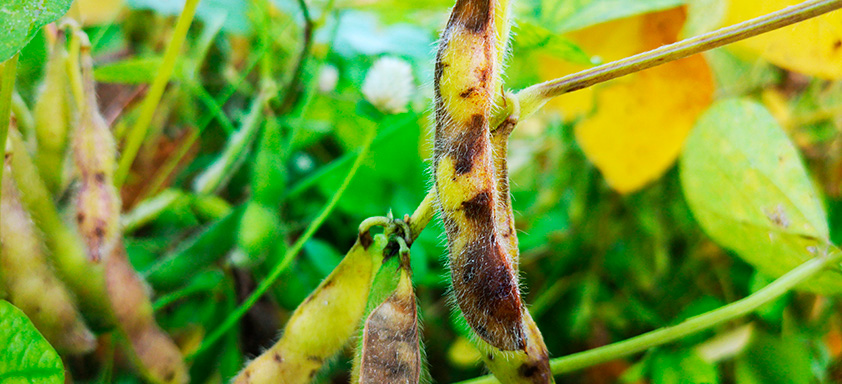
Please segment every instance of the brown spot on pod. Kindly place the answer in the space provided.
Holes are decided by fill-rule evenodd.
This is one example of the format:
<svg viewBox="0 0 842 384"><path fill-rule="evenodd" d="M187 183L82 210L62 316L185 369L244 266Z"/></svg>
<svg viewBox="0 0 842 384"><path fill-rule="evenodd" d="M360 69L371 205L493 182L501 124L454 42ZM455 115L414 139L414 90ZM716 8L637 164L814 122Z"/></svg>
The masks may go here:
<svg viewBox="0 0 842 384"><path fill-rule="evenodd" d="M410 288L404 292L400 288L393 295L372 311L365 323L360 364L360 383L418 383L420 379L421 366L420 349L418 337L417 316L414 295ZM411 284L407 279L406 284Z"/></svg>
<svg viewBox="0 0 842 384"><path fill-rule="evenodd" d="M524 348L524 332L521 324L522 314L521 301L516 280L512 268L508 263L504 253L494 237L481 236L477 239L470 241L460 255L451 258L451 275L458 304L468 323L483 340L502 350L516 350Z"/></svg>
<svg viewBox="0 0 842 384"><path fill-rule="evenodd" d="M487 120L485 116L481 114L475 114L471 116L471 121L460 138L453 154L455 161L454 168L456 175L463 175L469 172L473 169L475 159L479 157L478 155L487 150L485 141L487 133Z"/></svg>
<svg viewBox="0 0 842 384"><path fill-rule="evenodd" d="M365 232L360 232L358 236L359 241L363 248L367 250L371 245L373 243L373 239L369 231L363 231Z"/></svg>

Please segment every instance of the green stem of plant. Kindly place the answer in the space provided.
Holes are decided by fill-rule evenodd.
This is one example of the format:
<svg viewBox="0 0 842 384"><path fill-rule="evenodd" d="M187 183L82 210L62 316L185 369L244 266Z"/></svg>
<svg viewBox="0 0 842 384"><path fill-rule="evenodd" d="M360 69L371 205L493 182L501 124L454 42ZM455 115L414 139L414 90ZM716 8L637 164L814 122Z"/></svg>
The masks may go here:
<svg viewBox="0 0 842 384"><path fill-rule="evenodd" d="M432 189L425 197L421 204L416 209L413 213L408 223L410 228L412 240L414 241L433 218L435 212L436 200L436 192Z"/></svg>
<svg viewBox="0 0 842 384"><path fill-rule="evenodd" d="M169 43L166 48L163 61L145 99L141 106L140 115L137 121L130 131L115 176L115 185L119 188L125 182L133 162L147 134L156 109L166 87L172 76L178 56L196 12L200 0L186 0L184 8L176 24L174 32Z"/></svg>
<svg viewBox="0 0 842 384"><path fill-rule="evenodd" d="M542 83L531 86L517 93L522 110L521 119L526 118L542 107L549 99L567 93L589 87L619 77L690 56L699 53L803 21L837 9L842 8L842 0L810 0L767 15L684 40L633 56ZM502 121L506 112L504 110L499 116L495 116L495 121Z"/></svg>
<svg viewBox="0 0 842 384"><path fill-rule="evenodd" d="M364 144L360 150L354 163L340 186L333 195L331 199L324 207L317 217L312 221L305 231L285 253L280 261L242 304L224 320L222 324L209 335L202 343L197 350L187 356L188 361L209 349L228 332L257 301L261 296L267 292L284 271L286 271L296 255L300 252L306 242L311 238L324 222L333 210L349 185L351 181L367 156L377 130L372 129Z"/></svg>
<svg viewBox="0 0 842 384"><path fill-rule="evenodd" d="M0 78L0 141L3 145L3 153L5 156L6 139L11 120L11 107L12 97L16 76L17 66L19 54L16 54L9 59L5 61L2 67L2 78ZM2 176L2 172L5 166L0 167L0 176Z"/></svg>
<svg viewBox="0 0 842 384"><path fill-rule="evenodd" d="M751 313L760 307L775 300L803 282L815 276L833 264L838 263L842 257L842 252L834 248L832 253L818 256L805 262L753 294L735 302L697 316L692 317L676 325L661 328L636 337L601 347L551 360L550 364L553 375L557 375L574 371L645 351L651 348L681 339L688 336ZM490 375L462 382L461 384L499 383L494 377Z"/></svg>

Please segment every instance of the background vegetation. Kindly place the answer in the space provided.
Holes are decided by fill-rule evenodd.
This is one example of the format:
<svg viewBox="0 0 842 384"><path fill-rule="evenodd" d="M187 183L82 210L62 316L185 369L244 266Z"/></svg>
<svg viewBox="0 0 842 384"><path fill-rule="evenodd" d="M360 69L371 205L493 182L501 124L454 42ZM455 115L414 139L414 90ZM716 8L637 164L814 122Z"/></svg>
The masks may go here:
<svg viewBox="0 0 842 384"><path fill-rule="evenodd" d="M177 57L171 78L152 114L144 110L143 98L156 91L153 82L168 66L163 53L173 39L180 2L157 0L76 0L67 14L81 23L91 40L100 106L124 154L133 136L142 139L135 161L120 166L126 177L120 191L129 260L153 288L156 319L189 355L280 262L284 272L271 288L221 340L192 358L191 382L227 382L253 357L272 344L290 313L339 262L356 238L358 223L370 216L411 214L430 187L432 76L435 41L453 1L403 1L319 0L306 3L289 0L203 0ZM704 232L687 206L676 162L691 128L715 101L739 96L762 104L798 148L827 213L831 242L842 241L842 82L842 60L813 47L842 46L842 15L836 14L560 97L514 131L509 158L515 214L519 230L524 296L553 356L561 356L618 341L700 314L753 293L774 279L715 243ZM796 383L839 380L842 328L838 299L809 293L789 293L752 315L634 357L611 362L562 377L560 382L677 382ZM516 24L506 77L506 88L518 89L782 8L795 1L705 0L525 0L515 2ZM412 267L430 376L436 382L456 382L483 374L478 354L466 339L467 330L452 318L442 228L435 219L412 247ZM65 359L74 382L140 381L106 335L93 355ZM20 54L16 88L22 106L35 105L49 50L49 29L39 29ZM402 59L412 73L397 72L376 90L364 86L373 64L383 57ZM356 172L325 221L291 260L288 252L339 189L349 172ZM347 382L350 350L322 372L322 382ZM408 90L392 90L402 75L411 77ZM780 256L769 254L755 264L781 264ZM19 111L14 116L17 127L26 127ZM133 129L148 118L149 131Z"/></svg>

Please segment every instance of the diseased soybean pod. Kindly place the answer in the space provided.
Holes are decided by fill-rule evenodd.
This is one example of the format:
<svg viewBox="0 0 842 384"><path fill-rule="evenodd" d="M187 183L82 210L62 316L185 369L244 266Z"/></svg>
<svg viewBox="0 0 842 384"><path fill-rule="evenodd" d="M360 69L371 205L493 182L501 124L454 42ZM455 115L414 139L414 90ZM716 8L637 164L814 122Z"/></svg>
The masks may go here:
<svg viewBox="0 0 842 384"><path fill-rule="evenodd" d="M286 324L280 340L272 347L248 364L232 382L236 384L267 384L271 383L300 384L311 383L327 360L335 356L356 332L365 310L372 278L382 259L388 240L381 234L371 237L368 226L364 224L361 228L356 242L333 272L300 304Z"/></svg>
<svg viewBox="0 0 842 384"><path fill-rule="evenodd" d="M399 247L399 255L392 256L383 262L374 279L369 296L366 313L353 364L351 383L359 384L399 383L404 384L416 384L421 381L422 363L419 340L416 303L411 278L410 251L405 241L399 237L394 240Z"/></svg>
<svg viewBox="0 0 842 384"><path fill-rule="evenodd" d="M504 219L497 208L500 203L489 128L489 117L494 105L499 75L499 61L495 16L499 0L458 0L441 39L435 69L436 115L434 171L439 207L447 236L451 274L456 301L471 328L483 341L503 351L523 350L525 346L525 332L522 319L523 311L514 262L511 255L517 252L509 249L511 242L504 239L499 230Z"/></svg>

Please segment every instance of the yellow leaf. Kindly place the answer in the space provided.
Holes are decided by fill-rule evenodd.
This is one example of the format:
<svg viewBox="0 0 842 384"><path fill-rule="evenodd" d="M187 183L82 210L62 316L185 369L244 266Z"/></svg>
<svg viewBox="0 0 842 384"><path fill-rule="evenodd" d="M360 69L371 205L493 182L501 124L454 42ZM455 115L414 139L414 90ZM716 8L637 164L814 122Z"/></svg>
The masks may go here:
<svg viewBox="0 0 842 384"><path fill-rule="evenodd" d="M603 62L614 61L646 50L638 37L642 24L642 17L633 17L615 20L566 34L567 38L579 45L586 53ZM567 122L590 112L594 105L594 88L591 87L554 98L547 103L546 109L558 111ZM538 54L539 72L544 79L558 78L590 67L565 61L549 54Z"/></svg>
<svg viewBox="0 0 842 384"><path fill-rule="evenodd" d="M77 0L69 13L71 17L79 21L86 26L109 24L114 23L117 19L124 5L125 0Z"/></svg>
<svg viewBox="0 0 842 384"><path fill-rule="evenodd" d="M734 44L735 52L748 53L759 56L780 67L796 72L827 79L842 79L842 12L834 12ZM733 24L776 11L786 7L799 4L802 0L730 0L726 20L726 24Z"/></svg>
<svg viewBox="0 0 842 384"><path fill-rule="evenodd" d="M661 176L675 161L690 130L698 115L711 103L714 89L712 76L703 56L696 55L618 79L582 92L578 91L554 100L548 107L557 109L567 118L573 118L576 114L589 113L575 128L576 138L585 153L601 172L610 186L621 193L633 192ZM590 54L596 54L608 62L676 41L685 19L684 8L676 8L671 10L638 16L602 24L571 34L570 38Z"/></svg>

